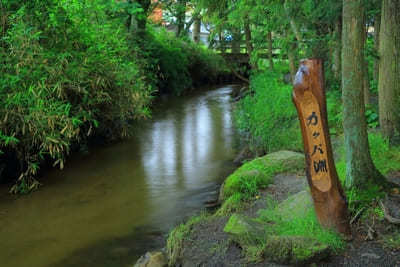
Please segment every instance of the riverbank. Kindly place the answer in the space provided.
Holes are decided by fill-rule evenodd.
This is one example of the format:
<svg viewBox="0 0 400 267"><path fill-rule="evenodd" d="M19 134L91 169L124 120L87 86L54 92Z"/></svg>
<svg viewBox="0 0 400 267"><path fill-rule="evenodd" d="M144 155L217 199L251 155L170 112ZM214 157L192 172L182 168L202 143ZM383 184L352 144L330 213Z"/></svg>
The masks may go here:
<svg viewBox="0 0 400 267"><path fill-rule="evenodd" d="M166 251L169 266L288 266L309 264L317 266L398 266L400 262L400 228L386 221L380 212L377 203L371 203L371 207L352 217L352 225L353 241L347 242L335 233L320 228L315 216L312 202L304 174L304 157L301 153L279 151L246 163L227 178L221 188L221 207L214 212L201 214L172 230L168 238ZM390 213L397 215L400 205L393 194ZM251 180L256 180L258 185L255 191L248 186ZM400 184L400 177L392 178Z"/></svg>
<svg viewBox="0 0 400 267"><path fill-rule="evenodd" d="M136 122L134 135L122 141L99 146L90 147L86 153L74 153L63 170L52 168L42 173L41 180L44 185L35 193L24 195L9 194L6 187L0 188L0 234L7 242L0 243L0 257L3 266L14 267L29 267L33 266L54 267L81 266L112 267L128 266L137 260L145 252L163 246L164 238L176 224L182 222L202 209L206 200L218 198L218 189L224 178L236 168L233 162L236 152L237 133L232 125L232 111L231 92L235 86L227 86L205 87L180 97L170 96L159 100L151 119Z"/></svg>
<svg viewBox="0 0 400 267"><path fill-rule="evenodd" d="M313 207L304 175L304 156L297 152L284 152L282 154L297 155L298 164L290 165L291 159L283 157L277 164L269 158L283 152L273 152L282 149L293 149L301 152L301 140L296 113L290 99L291 86L283 84L284 64L277 67L282 70L273 73L266 71L255 74L250 85L250 89L240 97L235 109L235 122L241 131L248 145L243 151L244 157L236 157L248 160L249 155L267 155L247 162L227 178L221 187L220 201L221 207L213 212L206 212L191 218L185 223L179 225L170 232L165 251L165 260L172 266L280 266L308 264L319 266L336 266L341 265L358 266L362 264L369 266L396 266L400 264L400 227L388 221L388 215L400 218L399 192L395 190L386 192L382 188L372 185L363 190L352 189L346 191L353 235L353 240L349 242L337 234L320 228L315 216ZM400 148L391 146L376 130L370 130L369 139L370 151L376 167L393 182L400 184ZM328 108L330 129L333 141L336 165L341 182L345 180L345 168L340 97L334 91L328 93ZM371 126L375 125L373 120L368 120Z"/></svg>

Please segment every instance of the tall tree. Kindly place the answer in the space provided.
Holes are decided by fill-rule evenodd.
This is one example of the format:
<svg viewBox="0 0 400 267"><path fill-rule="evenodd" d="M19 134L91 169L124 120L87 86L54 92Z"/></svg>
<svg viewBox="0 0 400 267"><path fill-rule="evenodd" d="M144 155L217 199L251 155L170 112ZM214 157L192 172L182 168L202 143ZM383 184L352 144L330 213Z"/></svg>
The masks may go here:
<svg viewBox="0 0 400 267"><path fill-rule="evenodd" d="M129 0L128 2L133 6L132 10L136 10L130 14L130 19L129 28L133 36L137 35L142 38L144 34L146 29L147 17L149 9L151 4L151 0Z"/></svg>
<svg viewBox="0 0 400 267"><path fill-rule="evenodd" d="M250 26L249 20L250 19L246 18L244 24L244 29L246 42L247 52L250 57L252 53L254 48L253 47L251 31Z"/></svg>
<svg viewBox="0 0 400 267"><path fill-rule="evenodd" d="M267 35L268 49L269 66L270 70L272 71L274 69L273 56L273 44L272 35L271 31L268 31Z"/></svg>
<svg viewBox="0 0 400 267"><path fill-rule="evenodd" d="M379 91L379 117L383 135L393 142L395 135L400 133L399 105L400 95L400 17L398 13L400 9L400 0L383 0L382 4L381 23L379 51L380 60L379 63L379 81L378 85Z"/></svg>
<svg viewBox="0 0 400 267"><path fill-rule="evenodd" d="M342 28L342 17L340 16L335 23L334 38L334 48L332 61L332 70L334 74L334 76L339 82L341 75L341 48Z"/></svg>
<svg viewBox="0 0 400 267"><path fill-rule="evenodd" d="M192 35L193 40L195 43L199 43L200 41L201 25L201 20L200 16L196 16L196 18L194 18L194 21Z"/></svg>
<svg viewBox="0 0 400 267"><path fill-rule="evenodd" d="M342 87L343 109L343 122L346 153L346 187L361 187L366 185L368 181L382 183L384 179L374 165L371 158L368 141L367 128L365 116L365 107L363 95L363 81L364 47L364 13L362 0L343 0L343 24L342 47Z"/></svg>
<svg viewBox="0 0 400 267"><path fill-rule="evenodd" d="M176 36L178 37L183 36L185 28L186 10L186 8L187 0L177 0L176 7L176 13L177 25L177 29Z"/></svg>
<svg viewBox="0 0 400 267"><path fill-rule="evenodd" d="M367 107L370 103L370 88L369 77L368 66L368 62L364 54L364 64L362 64L363 68L363 85L364 99L364 103ZM364 41L363 39L364 45L366 41L368 36L368 27L363 27L365 28L364 35Z"/></svg>
<svg viewBox="0 0 400 267"><path fill-rule="evenodd" d="M377 9L374 16L374 48L376 52L379 51L379 36L381 20L381 13L380 9L381 5L380 6L381 1L380 0L378 1L379 3ZM374 59L373 76L374 80L377 82L378 82L379 76L379 60L376 56Z"/></svg>

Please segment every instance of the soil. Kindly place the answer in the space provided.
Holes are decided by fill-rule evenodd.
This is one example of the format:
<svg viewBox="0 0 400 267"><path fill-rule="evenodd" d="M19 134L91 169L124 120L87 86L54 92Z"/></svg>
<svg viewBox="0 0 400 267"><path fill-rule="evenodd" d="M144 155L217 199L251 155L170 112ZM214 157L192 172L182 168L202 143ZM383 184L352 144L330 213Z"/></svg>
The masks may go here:
<svg viewBox="0 0 400 267"><path fill-rule="evenodd" d="M234 242L230 238L223 230L228 220L228 217L218 217L214 216L209 219L201 222L195 225L189 237L184 240L183 248L181 260L176 266L213 266L217 267L230 266L269 266L276 267L289 265L281 265L270 262L266 259L260 263L249 262L243 253L241 248ZM400 267L400 250L393 251L385 247L382 241L382 236L395 233L400 231L400 226L396 226L387 222L382 218L379 220L375 218L366 218L366 214L360 214L359 219L353 220L352 229L354 239L348 243L347 247L343 252L338 255L334 255L322 262L310 263L309 266L365 266ZM304 176L296 174L280 174L274 178L275 182L262 192L257 200L252 203L249 203L243 212L246 216L253 217L257 217L257 211L267 206L266 200L267 196L279 202L284 200L289 196L307 188L307 182ZM400 210L400 203L398 203L397 210Z"/></svg>

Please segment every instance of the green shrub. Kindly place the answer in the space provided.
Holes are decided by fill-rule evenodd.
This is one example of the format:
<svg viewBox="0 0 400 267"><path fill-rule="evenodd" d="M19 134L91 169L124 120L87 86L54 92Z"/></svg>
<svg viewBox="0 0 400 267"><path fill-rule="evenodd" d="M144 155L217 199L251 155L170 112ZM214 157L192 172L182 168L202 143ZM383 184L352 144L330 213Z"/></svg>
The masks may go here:
<svg viewBox="0 0 400 267"><path fill-rule="evenodd" d="M300 130L297 113L291 99L292 86L284 84L282 80L283 74L276 72L265 71L251 76L251 93L239 102L238 106L235 112L235 120L236 124L240 130L250 133L250 143L253 147L262 148L267 152L276 151L282 149L286 149L298 151L302 149Z"/></svg>
<svg viewBox="0 0 400 267"><path fill-rule="evenodd" d="M63 168L66 156L69 152L72 144L82 142L94 133L117 138L128 134L131 120L148 116L148 106L152 89L144 82L139 67L130 53L125 26L107 16L107 7L102 0L90 1L35 1L8 1L4 3L6 12L2 14L2 20L6 22L6 30L1 32L0 55L2 62L0 70L4 74L0 80L1 107L0 112L0 145L3 151L17 155L20 162L20 176L18 184L11 190L15 192L27 192L39 184L33 180L41 162L46 158L52 159L53 163Z"/></svg>
<svg viewBox="0 0 400 267"><path fill-rule="evenodd" d="M200 85L216 82L218 76L227 71L223 58L214 52L192 42L193 41L176 38L174 34L162 28L155 28L149 27L149 33L144 43L141 53L149 63L150 72L156 76L152 78L155 85L162 93L172 93L176 95L181 95L187 90Z"/></svg>
<svg viewBox="0 0 400 267"><path fill-rule="evenodd" d="M3 74L0 80L0 152L5 152L0 157L0 169L7 165L10 158L20 161L14 172L20 174L17 184L12 188L13 192L26 193L40 185L34 178L42 162L46 160L63 169L72 145L79 145L95 134L111 140L130 135L133 120L145 118L150 115L149 106L156 88L179 95L198 81L212 82L225 69L221 59L212 52L192 43L181 40L162 30L156 31L149 27L148 33L140 40L129 33L125 24L128 14L124 4L112 1L95 0L69 1L40 0L24 1L9 0L1 2L0 17L2 27L0 33L0 70Z"/></svg>

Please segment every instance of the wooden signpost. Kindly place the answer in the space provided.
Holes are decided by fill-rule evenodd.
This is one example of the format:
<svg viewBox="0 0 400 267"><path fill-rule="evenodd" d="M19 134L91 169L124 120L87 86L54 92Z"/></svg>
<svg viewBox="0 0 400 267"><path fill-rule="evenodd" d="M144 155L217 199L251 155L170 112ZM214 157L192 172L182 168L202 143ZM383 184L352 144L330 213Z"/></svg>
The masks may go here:
<svg viewBox="0 0 400 267"><path fill-rule="evenodd" d="M297 109L302 133L306 163L306 173L318 219L322 226L335 229L347 237L351 236L348 215L347 205L343 190L339 181L334 162L327 120L326 99L324 88L324 84L322 60L316 59L308 59L300 61L300 66L295 78L293 94L293 101Z"/></svg>

